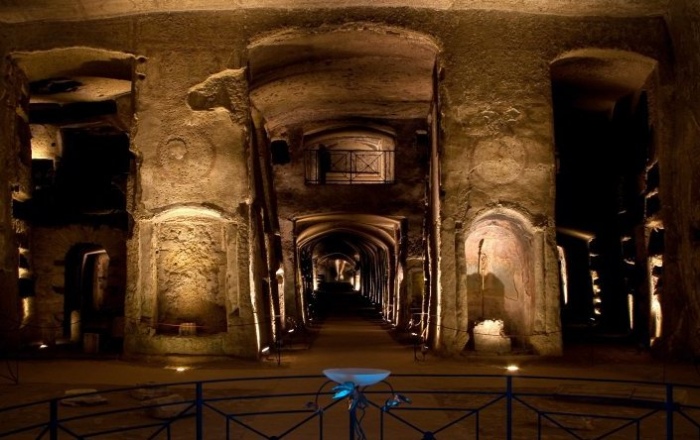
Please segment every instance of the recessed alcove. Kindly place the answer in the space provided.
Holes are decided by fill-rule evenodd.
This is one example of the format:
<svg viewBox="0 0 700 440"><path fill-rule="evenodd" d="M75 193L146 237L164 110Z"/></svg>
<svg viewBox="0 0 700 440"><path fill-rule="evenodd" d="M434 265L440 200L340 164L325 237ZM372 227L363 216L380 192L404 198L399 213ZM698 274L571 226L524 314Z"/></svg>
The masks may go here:
<svg viewBox="0 0 700 440"><path fill-rule="evenodd" d="M511 339L513 349L529 349L528 339L532 331L533 308L536 296L534 274L537 270L533 256L533 233L529 230L530 225L526 223L520 215L507 212L494 212L485 215L473 223L466 238L465 249L469 319L468 327L473 340L474 326L486 321L503 321L503 335Z"/></svg>
<svg viewBox="0 0 700 440"><path fill-rule="evenodd" d="M239 225L217 209L199 206L178 206L164 211L140 223L138 287L137 294L126 299L127 319L130 326L125 336L127 350L131 356L152 355L250 356L257 354L257 334L260 324L255 315L260 306L254 301L247 285L243 289L240 283L248 281L239 265L239 254L248 250L239 247Z"/></svg>

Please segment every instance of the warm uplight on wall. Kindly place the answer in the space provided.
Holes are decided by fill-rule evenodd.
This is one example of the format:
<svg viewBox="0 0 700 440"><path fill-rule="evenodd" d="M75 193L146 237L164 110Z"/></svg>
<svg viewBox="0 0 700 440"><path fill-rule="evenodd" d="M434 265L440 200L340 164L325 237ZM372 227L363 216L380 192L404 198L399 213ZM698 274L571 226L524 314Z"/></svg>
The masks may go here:
<svg viewBox="0 0 700 440"><path fill-rule="evenodd" d="M72 310L70 314L70 339L72 343L76 343L80 342L81 332L81 316L80 311L76 310Z"/></svg>
<svg viewBox="0 0 700 440"><path fill-rule="evenodd" d="M601 291L599 284L599 276L597 270L591 270L590 272L592 284L593 288L592 287L593 293L593 311L595 315L601 315L601 311L600 307L602 300L600 295Z"/></svg>
<svg viewBox="0 0 700 440"><path fill-rule="evenodd" d="M23 327L27 325L32 315L32 311L34 307L34 297L26 297L22 299L22 317L21 326Z"/></svg>
<svg viewBox="0 0 700 440"><path fill-rule="evenodd" d="M659 300L658 295L653 295L651 302L651 311L653 326L653 331L652 344L656 338L661 337L662 331L662 316L661 305Z"/></svg>
<svg viewBox="0 0 700 440"><path fill-rule="evenodd" d="M628 303L629 323L630 329L634 329L634 296L630 293L627 295Z"/></svg>
<svg viewBox="0 0 700 440"><path fill-rule="evenodd" d="M563 296L563 303L568 305L568 277L567 264L565 252L564 248L561 246L557 246L561 279L561 289Z"/></svg>
<svg viewBox="0 0 700 440"><path fill-rule="evenodd" d="M338 281L343 281L344 279L344 272L346 264L347 264L345 260L339 259L335 259L334 262L335 267Z"/></svg>
<svg viewBox="0 0 700 440"><path fill-rule="evenodd" d="M275 273L276 274L277 292L279 300L278 303L281 323L286 320L286 311L284 297L285 286L284 277L284 269L280 266Z"/></svg>
<svg viewBox="0 0 700 440"><path fill-rule="evenodd" d="M30 124L31 136L31 149L32 159L49 159L55 161L60 154L62 149L61 142L62 137L59 130L56 126L39 124Z"/></svg>
<svg viewBox="0 0 700 440"><path fill-rule="evenodd" d="M223 219L222 213L205 207L181 206L167 211L159 215L160 222L161 221L176 219L182 219L190 217L195 218Z"/></svg>
<svg viewBox="0 0 700 440"><path fill-rule="evenodd" d="M662 285L663 260L662 256L652 256L648 262L648 276L650 293L650 316L651 320L650 324L651 344L662 335L662 326L663 318L661 305Z"/></svg>
<svg viewBox="0 0 700 440"><path fill-rule="evenodd" d="M173 370L177 372L184 372L191 369L191 367L185 366L166 366L165 369Z"/></svg>

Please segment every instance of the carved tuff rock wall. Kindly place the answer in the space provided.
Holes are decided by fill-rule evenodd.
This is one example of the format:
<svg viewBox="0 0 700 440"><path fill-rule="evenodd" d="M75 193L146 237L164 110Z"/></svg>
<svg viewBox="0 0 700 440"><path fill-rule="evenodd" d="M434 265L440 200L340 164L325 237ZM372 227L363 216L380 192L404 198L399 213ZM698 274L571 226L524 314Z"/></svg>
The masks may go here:
<svg viewBox="0 0 700 440"><path fill-rule="evenodd" d="M236 223L212 211L188 208L176 208L139 224L139 270L135 297L127 297L126 351L131 354L234 355L249 357L257 353L255 326L250 324L254 319L246 276L239 277L239 273L245 274L247 268L239 266L239 254L243 254L242 260L246 263L246 246L239 246L241 239Z"/></svg>
<svg viewBox="0 0 700 440"><path fill-rule="evenodd" d="M700 309L696 292L695 156L691 152L697 138L698 8L693 1L635 2L504 2L345 2L331 7L312 0L301 6L278 1L235 6L188 1L177 11L165 11L150 3L137 7L120 2L101 7L85 0L74 10L10 7L0 10L3 83L7 105L0 109L2 155L13 166L0 169L0 182L4 182L0 215L2 306L14 315L1 326L13 330L23 317L17 277L17 249L29 248L36 281L34 297L38 322L60 321L65 329L67 308L52 266L62 252L49 249L50 232L106 251L116 271L107 290L124 299L124 351L131 355L231 355L253 357L274 338L285 314L304 319L304 261L334 241L365 240L361 254L383 268L364 285L396 324L407 321L411 307L420 306L432 348L455 355L472 346L476 326L488 320L502 320L513 347L544 354L562 353L560 265L557 243L559 193L584 201L584 197L561 189L559 176L572 162L558 133L575 134L558 123L578 111L597 116L609 111L614 124L627 97L648 95L650 124L654 126L654 161L661 176L661 214L665 230L662 346L677 353L692 347ZM36 199L32 173L34 151L28 126L44 125L44 131L91 127L95 113L80 116L85 101L99 116L99 125L128 134L128 167L114 174L112 183L124 197L96 220L94 206L80 206L81 220L42 225L21 214L26 199ZM386 185L319 186L305 175L304 144L317 132L339 127L382 129L396 139L394 169L396 181ZM40 82L59 77L119 80L117 89L103 91L104 81L93 83L93 94L78 106L56 101L54 85L70 91L70 82ZM603 318L620 321L629 292L603 294ZM271 160L271 142L284 142L289 160ZM639 289L635 307L648 307L650 290ZM606 162L605 149L590 149L602 157L585 163ZM585 187L593 186L597 171L590 169ZM81 226L96 221L99 227L88 234ZM57 156L68 162L68 146ZM304 247L297 247L297 234L303 234ZM587 148L574 148L585 159ZM639 220L637 231L651 225Z"/></svg>
<svg viewBox="0 0 700 440"><path fill-rule="evenodd" d="M676 102L670 113L673 135L668 140L674 147L666 163L667 189L668 202L674 217L668 228L669 241L668 258L672 263L664 274L668 280L674 280L672 285L665 285L670 292L663 301L665 339L661 351L674 353L677 357L697 357L700 352L700 297L696 294L700 261L699 243L700 219L697 189L700 179L696 150L700 133L700 104L697 99L700 94L700 21L700 4L691 0L671 1L669 24L673 45L678 62L673 95Z"/></svg>
<svg viewBox="0 0 700 440"><path fill-rule="evenodd" d="M126 310L125 351L133 355L230 355L256 357L259 349L259 337L254 310L257 290L249 284L248 206L245 201L250 198L247 135L248 106L243 94L247 87L244 72L240 69L227 69L203 75L194 74L193 70L203 67L194 59L202 54L190 49L182 53L172 50L145 50L137 65L136 116L139 120L132 145L141 162L138 185L139 197L134 207L134 239L130 241L130 279Z"/></svg>

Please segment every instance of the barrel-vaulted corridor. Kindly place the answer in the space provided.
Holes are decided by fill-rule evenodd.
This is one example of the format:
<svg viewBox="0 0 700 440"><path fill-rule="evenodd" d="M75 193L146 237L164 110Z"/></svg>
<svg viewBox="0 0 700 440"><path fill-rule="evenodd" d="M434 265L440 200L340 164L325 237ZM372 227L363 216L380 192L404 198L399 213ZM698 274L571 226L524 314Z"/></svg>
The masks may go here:
<svg viewBox="0 0 700 440"><path fill-rule="evenodd" d="M413 350L409 333L393 326L382 317L379 308L366 298L346 285L329 283L318 292L319 315L310 328L312 336L307 349L283 348L281 355L283 361L293 362L298 367L311 369L349 367L395 369L397 365L408 365L414 363Z"/></svg>
<svg viewBox="0 0 700 440"><path fill-rule="evenodd" d="M698 357L697 259L700 238L694 189L698 61L692 0L605 0L582 2L488 0L463 2L382 0L226 2L187 0L174 9L163 2L101 2L78 0L64 9L41 0L0 5L0 91L0 155L7 161L0 174L0 304L0 352L44 350L112 351L127 359L264 359L266 350L286 342L291 332L319 329L315 343L341 356L360 350L364 359L381 350L371 331L415 333L420 346L449 359L491 354L561 356L568 342L620 342L665 356ZM354 319L352 298L374 314ZM338 334L346 343L323 342Z"/></svg>

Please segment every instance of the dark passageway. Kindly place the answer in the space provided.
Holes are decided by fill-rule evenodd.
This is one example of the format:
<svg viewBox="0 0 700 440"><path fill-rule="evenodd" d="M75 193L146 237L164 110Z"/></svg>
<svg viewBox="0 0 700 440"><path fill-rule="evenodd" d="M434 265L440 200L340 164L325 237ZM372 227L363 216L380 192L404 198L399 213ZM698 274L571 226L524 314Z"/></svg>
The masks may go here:
<svg viewBox="0 0 700 440"><path fill-rule="evenodd" d="M387 368L396 363L397 358L412 362L413 351L411 346L401 342L399 338L401 332L394 328L383 319L379 307L375 305L366 297L356 291L348 283L322 283L316 293L319 315L311 330L312 338L309 345L309 350L297 356L295 363L309 367L316 366L320 369L335 367L354 367Z"/></svg>

